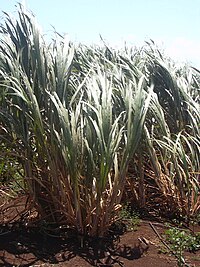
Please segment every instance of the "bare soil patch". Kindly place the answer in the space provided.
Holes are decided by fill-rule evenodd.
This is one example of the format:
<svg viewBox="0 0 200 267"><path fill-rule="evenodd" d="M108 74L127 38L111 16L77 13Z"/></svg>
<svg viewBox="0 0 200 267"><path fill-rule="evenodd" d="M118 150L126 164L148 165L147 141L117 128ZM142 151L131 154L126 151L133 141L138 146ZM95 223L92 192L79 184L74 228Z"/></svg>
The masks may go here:
<svg viewBox="0 0 200 267"><path fill-rule="evenodd" d="M51 231L41 225L25 225L19 215L24 208L26 201L26 197L20 197L8 204L1 206L0 217L0 266L19 266L23 267L30 266L41 266L46 267L51 266L66 267L70 266L85 267L93 266L106 267L114 266L135 267L176 267L176 259L168 254L159 253L161 246L161 242L150 226L150 221L161 235L165 229L164 223L147 220L141 220L137 230L124 233L114 232L103 239L91 239L78 236L71 230L58 228ZM200 266L200 251L194 253L187 253L187 261L193 266Z"/></svg>

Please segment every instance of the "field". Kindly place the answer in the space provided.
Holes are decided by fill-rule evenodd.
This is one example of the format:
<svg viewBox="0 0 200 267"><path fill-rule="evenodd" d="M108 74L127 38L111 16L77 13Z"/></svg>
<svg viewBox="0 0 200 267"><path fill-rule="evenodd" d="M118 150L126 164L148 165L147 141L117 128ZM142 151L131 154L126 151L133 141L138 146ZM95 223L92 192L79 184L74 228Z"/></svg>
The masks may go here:
<svg viewBox="0 0 200 267"><path fill-rule="evenodd" d="M46 42L34 17L20 5L17 18L13 19L6 13L0 28L0 153L1 231L0 236L1 242L0 265L5 266L30 266L34 264L47 267L49 263L57 263L61 266L125 266L182 266L198 266L200 242L198 227L200 220L200 85L200 71L192 66L178 64L164 54L152 41L139 48L124 47L120 50L113 49L102 41L103 45L90 47L81 44L77 46L56 32L50 44ZM159 236L149 223L149 219L154 225L157 220ZM137 232L131 223L139 221ZM26 264L24 257L31 257ZM147 246L141 254L143 244ZM195 252L195 258L188 252ZM165 248L161 249L161 243Z"/></svg>

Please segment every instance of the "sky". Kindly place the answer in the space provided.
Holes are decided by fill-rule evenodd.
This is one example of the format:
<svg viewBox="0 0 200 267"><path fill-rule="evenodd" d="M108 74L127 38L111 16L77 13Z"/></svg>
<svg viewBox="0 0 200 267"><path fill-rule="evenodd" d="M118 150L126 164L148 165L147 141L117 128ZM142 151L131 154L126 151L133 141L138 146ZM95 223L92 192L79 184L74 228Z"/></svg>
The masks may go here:
<svg viewBox="0 0 200 267"><path fill-rule="evenodd" d="M12 16L17 16L16 8L17 2L23 2L29 10L31 10L36 17L38 22L41 26L44 34L48 36L53 36L53 27L55 27L56 31L62 34L68 34L71 40L78 43L92 44L96 44L100 43L100 34L107 43L114 47L124 46L125 41L128 45L141 46L151 39L162 49L164 49L167 55L180 62L187 62L200 69L200 0L22 0L0 0L0 18L3 22L3 11L14 14Z"/></svg>

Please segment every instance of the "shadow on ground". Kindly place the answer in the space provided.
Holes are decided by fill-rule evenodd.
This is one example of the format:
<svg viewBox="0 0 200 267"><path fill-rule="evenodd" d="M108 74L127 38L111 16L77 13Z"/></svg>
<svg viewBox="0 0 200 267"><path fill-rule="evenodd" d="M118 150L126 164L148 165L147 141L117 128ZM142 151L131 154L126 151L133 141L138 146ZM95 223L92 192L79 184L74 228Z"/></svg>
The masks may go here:
<svg viewBox="0 0 200 267"><path fill-rule="evenodd" d="M137 242L133 247L125 245L119 244L120 236L118 235L111 235L103 239L98 239L84 238L77 235L74 231L67 229L62 229L50 231L42 228L32 227L34 228L27 228L19 223L16 223L4 226L0 226L0 266L19 266L24 267L39 263L46 263L55 264L68 261L75 257L79 256L91 265L94 266L111 266L116 263L120 266L124 266L120 259L125 258L131 260L140 258L144 251Z"/></svg>

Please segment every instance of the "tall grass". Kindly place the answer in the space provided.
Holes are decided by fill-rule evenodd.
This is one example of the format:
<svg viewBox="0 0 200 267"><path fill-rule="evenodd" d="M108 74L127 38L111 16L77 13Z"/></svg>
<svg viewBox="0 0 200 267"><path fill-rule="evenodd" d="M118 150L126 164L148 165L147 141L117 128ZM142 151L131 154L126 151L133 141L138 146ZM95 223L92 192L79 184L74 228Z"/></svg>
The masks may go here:
<svg viewBox="0 0 200 267"><path fill-rule="evenodd" d="M116 51L106 46L94 47L75 46L65 38L58 36L48 45L44 39L34 17L20 6L17 19L13 19L5 13L5 24L1 26L0 49L0 119L1 141L3 145L14 146L14 152L24 171L25 190L29 193L31 201L36 208L41 219L67 225L74 228L82 234L93 236L103 236L109 227L117 218L125 186L128 180L131 193L139 191L138 201L142 201L144 207L148 193L145 189L150 181L154 181L156 190L160 193L162 202L174 212L178 210L189 217L199 211L199 114L199 72L193 69L177 69L151 45L149 49ZM136 170L131 173L134 178L130 178L130 168ZM137 188L134 181L138 181Z"/></svg>
<svg viewBox="0 0 200 267"><path fill-rule="evenodd" d="M154 82L154 93L147 117L144 132L144 157L147 163L145 167L146 175L146 182L153 179L156 186L155 195L159 193L163 203L159 205L160 199L158 200L157 205L170 214L180 214L188 218L193 214L199 212L199 175L200 171L199 160L200 151L199 146L199 134L200 116L198 74L193 69L186 66L178 70L171 60L164 58L156 48L152 46L147 51L146 63L147 69L146 75Z"/></svg>
<svg viewBox="0 0 200 267"><path fill-rule="evenodd" d="M137 81L133 70L125 63L114 66L112 62L108 60L102 51L97 49L91 49L84 51L91 54L91 58L85 58L80 50L74 55L75 47L64 38L53 42L50 46L46 45L33 17L27 14L24 10L20 8L18 21L13 21L8 15L6 19L5 28L2 28L1 50L1 60L2 64L1 73L2 80L1 85L2 95L5 95L1 109L2 123L10 134L12 138L16 138L16 151L21 154L21 159L24 169L26 186L32 199L40 214L46 220L64 223L76 228L81 234L88 234L92 236L103 235L115 218L120 205L128 164L138 146L151 96L152 86L148 86L143 76ZM129 79L124 75L123 66L129 73ZM7 117L11 117L10 121L6 122ZM121 84L121 80L127 81Z"/></svg>

